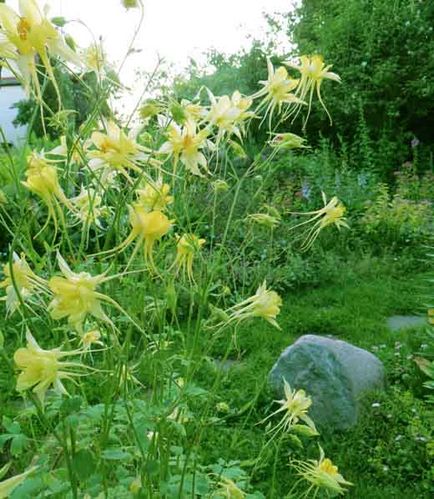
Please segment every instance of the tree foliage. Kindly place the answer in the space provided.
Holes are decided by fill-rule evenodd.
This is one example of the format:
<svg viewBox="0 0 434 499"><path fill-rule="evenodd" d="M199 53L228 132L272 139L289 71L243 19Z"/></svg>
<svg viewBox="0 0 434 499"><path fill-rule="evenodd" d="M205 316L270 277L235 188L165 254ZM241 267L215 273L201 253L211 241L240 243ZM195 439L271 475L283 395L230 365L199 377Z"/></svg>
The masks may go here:
<svg viewBox="0 0 434 499"><path fill-rule="evenodd" d="M333 69L342 76L343 84L327 95L328 105L336 125L334 129L348 139L353 139L357 134L361 114L373 140L385 132L393 140L409 140L415 136L424 142L432 144L434 140L434 84L429 75L434 72L434 3L418 0L303 0L296 16L287 15L288 34L293 37L300 53L322 53L326 61L333 63ZM311 123L311 129L326 129L325 117L319 112Z"/></svg>

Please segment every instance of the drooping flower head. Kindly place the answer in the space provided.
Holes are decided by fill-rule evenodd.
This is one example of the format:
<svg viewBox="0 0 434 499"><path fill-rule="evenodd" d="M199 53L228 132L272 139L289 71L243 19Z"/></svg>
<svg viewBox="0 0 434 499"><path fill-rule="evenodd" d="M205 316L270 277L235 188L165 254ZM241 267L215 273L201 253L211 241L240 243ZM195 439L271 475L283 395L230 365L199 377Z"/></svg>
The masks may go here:
<svg viewBox="0 0 434 499"><path fill-rule="evenodd" d="M67 45L59 32L46 16L47 10L42 11L35 0L19 0L19 14L4 3L0 4L0 36L4 37L4 41L0 46L0 57L6 58L6 63L22 82L28 91L33 84L36 96L40 101L41 93L37 73L36 60L39 58L56 90L60 101L60 95L49 57L58 56L66 62L70 62L78 66L82 64L77 54Z"/></svg>
<svg viewBox="0 0 434 499"><path fill-rule="evenodd" d="M311 109L314 91L315 93L315 90L319 101L326 112L331 122L332 122L331 117L323 101L321 94L321 85L323 80L327 79L339 82L341 81L340 77L335 73L329 71L332 65L325 66L322 55L314 55L312 56L300 56L300 64L294 64L290 62L285 63L286 65L299 71L300 73L300 79L295 94L303 101L307 100L308 104L308 111L305 119L305 123L307 122ZM298 106L296 113L300 110L300 106Z"/></svg>
<svg viewBox="0 0 434 499"><path fill-rule="evenodd" d="M228 318L225 322L229 323L242 321L249 318L256 317L262 317L274 326L280 329L275 317L280 313L280 308L282 304L282 299L275 291L269 290L268 291L265 280L262 285L260 285L254 295L226 310L223 314Z"/></svg>
<svg viewBox="0 0 434 499"><path fill-rule="evenodd" d="M3 270L5 278L0 284L0 288L6 288L6 309L8 314L12 314L20 305L20 299L17 293L17 291L23 301L29 300L38 289L46 289L46 282L35 274L25 260L25 254L20 257L14 252L12 256L13 262L11 266L8 264L4 265Z"/></svg>
<svg viewBox="0 0 434 499"><path fill-rule="evenodd" d="M174 157L174 169L176 172L176 166L179 160L183 163L187 170L193 174L199 176L204 176L201 169L208 173L207 161L201 150L206 147L210 147L210 142L207 138L209 134L208 130L204 129L197 131L195 122L191 121L187 121L184 126L180 127L175 123L169 123L167 135L168 140L161 146L159 152L163 154L167 154Z"/></svg>
<svg viewBox="0 0 434 499"><path fill-rule="evenodd" d="M34 151L27 157L26 181L21 182L24 186L43 200L48 209L48 217L41 232L47 225L52 218L56 231L58 226L58 216L63 220L63 213L59 204L60 202L73 211L72 205L65 195L59 183L55 162L46 158L43 152L39 153Z"/></svg>
<svg viewBox="0 0 434 499"><path fill-rule="evenodd" d="M178 239L177 246L177 253L174 265L175 265L177 272L180 271L187 275L188 279L192 282L194 281L193 272L193 262L195 257L205 243L205 239L200 238L196 235L187 233L183 235Z"/></svg>
<svg viewBox="0 0 434 499"><path fill-rule="evenodd" d="M50 350L43 350L38 344L29 331L26 333L27 345L25 348L20 348L15 352L14 357L15 364L22 372L18 375L16 388L20 393L33 387L33 391L43 405L45 395L50 386L53 386L56 391L62 394L68 394L62 382L65 379L70 379L78 373L70 370L71 366L77 368L85 367L78 363L66 362L60 360L65 357L79 353L79 351L68 352L62 351L58 348Z"/></svg>
<svg viewBox="0 0 434 499"><path fill-rule="evenodd" d="M292 429L297 430L299 426L297 422L301 421L307 425L305 433L311 436L318 434L314 423L308 415L308 411L312 403L311 397L307 396L304 390L292 390L288 382L283 377L284 391L284 399L274 401L280 404L280 408L274 412L263 421L265 421L277 414L282 415L281 421L275 426L270 429L268 433L276 434L282 431L287 432Z"/></svg>
<svg viewBox="0 0 434 499"><path fill-rule="evenodd" d="M90 144L94 146L87 154L90 159L89 164L90 168L97 171L102 170L103 172L101 180L104 184L111 173L119 173L131 181L128 171L129 169L138 173L142 172L141 168L137 165L137 161L145 160L147 149L137 143L135 139L136 130L130 131L128 135L117 125L113 121L109 121L104 132L97 131L93 132L90 139Z"/></svg>
<svg viewBox="0 0 434 499"><path fill-rule="evenodd" d="M275 71L270 58L267 58L268 80L258 82L264 87L253 96L253 98L263 98L256 112L258 112L265 107L265 117L269 115L269 126L271 127L272 118L275 110L281 113L283 105L287 106L300 105L304 104L303 100L297 97L293 92L298 87L299 81L290 77L285 67L281 66Z"/></svg>
<svg viewBox="0 0 434 499"><path fill-rule="evenodd" d="M310 217L309 219L294 226L292 229L309 224L313 224L307 231L306 237L302 247L303 251L307 250L312 246L322 229L328 226L333 225L339 229L342 227L349 229L349 227L344 216L346 209L342 202L335 196L331 198L328 203L325 194L323 191L322 195L324 204L324 207L318 210L309 212L302 212L292 213Z"/></svg>
<svg viewBox="0 0 434 499"><path fill-rule="evenodd" d="M136 190L139 204L148 211L164 211L173 201L173 196L169 196L170 186L167 184L160 178L156 182L148 180L143 183L140 188Z"/></svg>
<svg viewBox="0 0 434 499"><path fill-rule="evenodd" d="M117 304L112 299L96 290L99 285L108 279L104 274L93 276L86 272L74 273L60 254L58 252L57 257L58 264L63 276L55 276L50 279L48 283L49 287L53 294L53 298L48 307L52 318L56 320L67 318L70 325L82 334L83 324L87 316L91 315L103 321L110 322L110 320L104 312L101 305L101 300L113 304Z"/></svg>
<svg viewBox="0 0 434 499"><path fill-rule="evenodd" d="M136 241L136 247L133 252L132 256L133 258L139 248L143 245L144 256L145 260L149 265L151 269L155 270L155 264L153 258L153 249L156 241L157 241L167 234L172 226L172 222L162 211L148 211L148 207L143 206L139 201L130 206L129 205L131 230L129 235L122 244L110 251L125 250L132 242Z"/></svg>
<svg viewBox="0 0 434 499"><path fill-rule="evenodd" d="M347 481L338 471L338 467L334 465L330 459L325 457L323 449L320 446L320 456L319 460L309 460L308 462L298 461L293 462L293 466L301 477L310 484L305 496L313 492L315 497L321 490L330 496L339 495L344 495L347 490L345 489L353 484Z"/></svg>

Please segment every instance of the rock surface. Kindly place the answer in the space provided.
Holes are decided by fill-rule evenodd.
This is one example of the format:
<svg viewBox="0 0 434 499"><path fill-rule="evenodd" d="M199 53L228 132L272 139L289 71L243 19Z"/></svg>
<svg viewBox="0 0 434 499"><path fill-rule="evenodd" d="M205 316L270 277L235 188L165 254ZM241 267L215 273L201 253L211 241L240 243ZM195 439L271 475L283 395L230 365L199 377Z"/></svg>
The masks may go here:
<svg viewBox="0 0 434 499"><path fill-rule="evenodd" d="M269 381L279 398L283 398L283 377L290 384L291 388L304 389L311 396L313 401L309 414L320 429L341 430L346 429L354 425L358 420L360 398L367 391L382 389L384 385L384 367L380 360L369 352L343 341L315 335L304 335L282 353L269 374Z"/></svg>
<svg viewBox="0 0 434 499"><path fill-rule="evenodd" d="M387 323L390 330L394 331L398 331L406 329L414 328L418 328L426 326L427 322L425 317L419 316L412 316L396 315L388 318Z"/></svg>

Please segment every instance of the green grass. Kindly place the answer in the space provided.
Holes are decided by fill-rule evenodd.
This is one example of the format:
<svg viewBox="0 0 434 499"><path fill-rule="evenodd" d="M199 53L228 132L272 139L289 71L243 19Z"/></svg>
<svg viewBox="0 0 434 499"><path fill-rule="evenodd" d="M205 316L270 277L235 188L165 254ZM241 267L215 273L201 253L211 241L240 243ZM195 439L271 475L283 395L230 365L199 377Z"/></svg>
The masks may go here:
<svg viewBox="0 0 434 499"><path fill-rule="evenodd" d="M414 364L408 357L424 339L419 331L390 332L385 321L390 315L414 313L420 305L420 298L416 292L420 279L413 273L402 272L394 259L379 259L367 258L359 261L354 260L342 265L341 271L333 281L315 289L307 289L286 295L279 319L281 332L262 322L253 322L239 331L237 338L238 349L230 354L236 360L225 373L216 398L227 403L231 411L220 428L211 428L202 439L201 449L204 461L214 462L217 458L242 460L248 466L257 456L264 442L264 425L255 424L270 413L272 397L266 386L268 372L282 351L300 336L307 333L330 334L376 353L385 362L389 385L385 394L374 394L366 403L366 410L357 427L341 434L320 436L320 443L348 480L355 484L349 496L356 498L399 498L428 497L426 472L429 465L427 446L416 441L418 434L429 435L429 426L423 419L429 417L429 412L422 399L412 396L410 389L420 392L421 376ZM255 484L268 497L284 497L294 481L288 465L289 447L282 451L276 471L275 487L272 492L272 469L274 446L269 446L262 464L257 465L254 475ZM202 383L206 384L214 370L208 365L202 372ZM307 449L312 458L317 457L318 451L316 444L309 443ZM380 409L373 409L370 404L374 400L381 400ZM223 355L223 342L212 356ZM404 434L405 442L395 441L398 434Z"/></svg>

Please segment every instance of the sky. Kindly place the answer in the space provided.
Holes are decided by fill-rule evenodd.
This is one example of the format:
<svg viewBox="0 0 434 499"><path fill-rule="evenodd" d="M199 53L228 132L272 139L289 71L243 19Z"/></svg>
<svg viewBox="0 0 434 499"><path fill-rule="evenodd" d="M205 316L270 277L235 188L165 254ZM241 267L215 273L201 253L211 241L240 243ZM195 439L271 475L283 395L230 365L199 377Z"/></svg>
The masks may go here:
<svg viewBox="0 0 434 499"><path fill-rule="evenodd" d="M134 48L137 52L128 58L121 75L124 83L131 86L137 67L149 71L153 69L159 56L163 58L177 70L184 68L191 57L200 63L204 62L203 53L211 47L228 54L250 46L249 35L260 39L265 32L267 26L262 12L272 13L290 10L297 0L143 0L144 8L144 17L140 31L134 44ZM40 0L40 5L48 4L49 8L49 17L63 16L69 20L75 20L66 24L65 31L73 36L79 46L87 46L92 42L91 32L96 39L102 38L104 47L110 61L118 64L125 55L139 21L139 10L135 9L126 10L122 5L121 0L45 0ZM5 0L12 7L17 7L18 0ZM287 40L281 39L281 45L284 52Z"/></svg>

